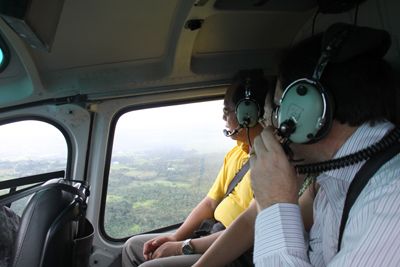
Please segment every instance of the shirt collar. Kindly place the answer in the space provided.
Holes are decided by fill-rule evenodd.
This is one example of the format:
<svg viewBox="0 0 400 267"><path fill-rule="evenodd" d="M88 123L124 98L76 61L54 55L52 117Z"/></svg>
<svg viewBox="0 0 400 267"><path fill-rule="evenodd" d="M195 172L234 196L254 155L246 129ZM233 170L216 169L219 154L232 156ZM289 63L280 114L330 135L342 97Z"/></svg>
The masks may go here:
<svg viewBox="0 0 400 267"><path fill-rule="evenodd" d="M394 128L393 124L387 121L383 122L377 123L372 126L368 123L365 123L359 127L357 129L346 141L342 146L337 152L333 158L336 159L354 153L363 149L375 143L380 141L385 134L389 131ZM356 164L351 165L346 167L333 170L324 173L323 177L333 177L337 179L344 180L350 182L354 177L365 161L363 161Z"/></svg>
<svg viewBox="0 0 400 267"><path fill-rule="evenodd" d="M240 141L237 141L237 145L245 152L248 154L249 154L249 151L250 149L248 144Z"/></svg>

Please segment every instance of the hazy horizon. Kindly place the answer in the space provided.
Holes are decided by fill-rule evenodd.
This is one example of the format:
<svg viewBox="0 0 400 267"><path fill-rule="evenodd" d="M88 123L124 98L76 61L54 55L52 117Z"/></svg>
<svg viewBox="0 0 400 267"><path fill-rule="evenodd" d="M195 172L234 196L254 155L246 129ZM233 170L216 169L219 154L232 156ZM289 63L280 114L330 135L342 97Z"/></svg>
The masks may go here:
<svg viewBox="0 0 400 267"><path fill-rule="evenodd" d="M222 132L226 124L222 119L222 100L146 109L129 112L121 116L117 124L114 138L113 151L115 155L127 154L155 150L183 150L187 151L194 150L209 153L229 150L236 142L224 136ZM60 131L52 125L44 122L31 120L8 124L1 126L0 137L3 141L0 151L0 160L5 161L23 160L66 157L67 149L64 137Z"/></svg>

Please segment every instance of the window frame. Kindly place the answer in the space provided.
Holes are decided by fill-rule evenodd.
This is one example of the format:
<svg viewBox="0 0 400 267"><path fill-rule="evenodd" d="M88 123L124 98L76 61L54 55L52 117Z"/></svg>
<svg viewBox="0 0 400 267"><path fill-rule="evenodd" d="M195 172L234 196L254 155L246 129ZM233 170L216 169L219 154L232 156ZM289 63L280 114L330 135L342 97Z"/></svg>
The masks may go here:
<svg viewBox="0 0 400 267"><path fill-rule="evenodd" d="M129 112L147 109L174 106L186 104L192 104L216 100L221 100L224 98L224 94L220 94L207 97L194 97L182 99L168 100L164 100L156 102L143 104L129 105L120 109L115 113L110 122L109 133L106 148L106 153L103 177L103 181L99 217L99 232L105 239L115 243L124 242L132 236L128 236L123 238L115 238L108 235L105 229L105 216L106 200L107 196L112 155L113 145L115 134L116 126L121 116ZM181 222L176 224L163 227L145 232L136 234L136 235L167 232L177 229L183 222Z"/></svg>
<svg viewBox="0 0 400 267"><path fill-rule="evenodd" d="M67 131L62 125L55 121L45 117L42 117L38 115L22 115L24 116L20 116L9 118L1 119L0 122L0 127L6 125L6 124L15 123L26 121L35 121L47 123L53 126L61 132L65 139L67 147L67 156L66 160L67 160L65 171L65 178L69 180L72 180L71 174L72 158L72 142L70 137ZM20 178L21 177L17 177L16 179ZM14 179L9 179L11 180L6 180L9 181ZM47 173L42 173L45 174Z"/></svg>

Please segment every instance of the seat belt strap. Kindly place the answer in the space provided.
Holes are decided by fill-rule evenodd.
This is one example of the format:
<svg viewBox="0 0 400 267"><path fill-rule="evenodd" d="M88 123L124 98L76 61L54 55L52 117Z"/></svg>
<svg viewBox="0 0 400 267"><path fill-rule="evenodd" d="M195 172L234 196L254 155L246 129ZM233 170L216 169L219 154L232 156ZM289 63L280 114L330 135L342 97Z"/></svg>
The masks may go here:
<svg viewBox="0 0 400 267"><path fill-rule="evenodd" d="M397 140L393 145L382 151L374 155L369 159L365 163L357 173L354 178L349 187L346 197L340 226L339 230L338 247L337 251L340 251L343 234L345 228L349 213L351 208L366 185L373 175L387 162L400 152L400 140Z"/></svg>
<svg viewBox="0 0 400 267"><path fill-rule="evenodd" d="M248 160L241 168L238 173L237 172L235 176L230 183L226 192L224 196L224 198L228 196L242 179L249 169L250 167L250 161Z"/></svg>

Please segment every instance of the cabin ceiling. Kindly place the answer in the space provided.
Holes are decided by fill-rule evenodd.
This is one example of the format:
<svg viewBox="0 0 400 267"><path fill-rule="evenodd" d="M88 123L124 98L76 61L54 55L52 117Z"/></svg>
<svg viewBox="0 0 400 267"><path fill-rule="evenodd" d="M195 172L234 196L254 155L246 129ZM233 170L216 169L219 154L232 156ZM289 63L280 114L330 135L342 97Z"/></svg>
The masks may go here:
<svg viewBox="0 0 400 267"><path fill-rule="evenodd" d="M33 41L21 35L21 31L10 22L13 18L0 6L1 19L0 24L1 35L10 48L10 64L0 75L0 108L50 98L84 94L93 99L119 95L136 95L176 90L214 86L226 83L237 70L247 68L263 68L266 74L274 75L282 52L287 48L302 34L310 35L312 21L316 8L316 0L145 0L87 0L83 1L69 0L17 0L29 3L29 7L20 19L13 19L25 22L25 27L34 31L39 39L46 40L47 48L32 47Z"/></svg>
<svg viewBox="0 0 400 267"><path fill-rule="evenodd" d="M50 53L44 52L38 52L34 54L39 68L45 71L53 71L105 64L115 64L123 62L137 62L153 60L160 60L165 54L169 39L169 35L174 17L179 8L179 1L165 0L140 1L122 0L115 1L103 0L70 1L66 0L62 12Z"/></svg>

